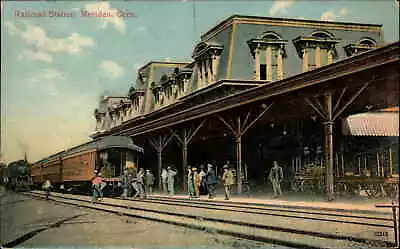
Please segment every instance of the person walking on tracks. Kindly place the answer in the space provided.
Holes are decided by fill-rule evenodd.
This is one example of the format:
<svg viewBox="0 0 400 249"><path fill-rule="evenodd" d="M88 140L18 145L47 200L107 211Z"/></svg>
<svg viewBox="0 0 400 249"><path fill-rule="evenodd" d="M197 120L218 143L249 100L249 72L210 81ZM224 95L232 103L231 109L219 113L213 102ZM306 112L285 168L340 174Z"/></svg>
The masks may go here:
<svg viewBox="0 0 400 249"><path fill-rule="evenodd" d="M217 178L216 173L211 164L207 164L208 168L206 178L209 195L209 199L211 199L215 197L216 195L215 191L216 191Z"/></svg>
<svg viewBox="0 0 400 249"><path fill-rule="evenodd" d="M271 169L269 176L269 178L272 184L274 193L274 199L283 194L282 193L280 184L283 180L283 171L282 167L280 167L277 161L275 161L273 162L273 166Z"/></svg>
<svg viewBox="0 0 400 249"><path fill-rule="evenodd" d="M154 176L150 170L146 170L145 180L146 188L148 194L152 194L154 181Z"/></svg>
<svg viewBox="0 0 400 249"><path fill-rule="evenodd" d="M225 196L225 200L229 200L231 196L232 185L234 184L233 174L231 170L228 165L224 165L224 172L222 178L224 184Z"/></svg>
<svg viewBox="0 0 400 249"><path fill-rule="evenodd" d="M50 195L50 191L52 187L51 182L50 180L46 180L43 185L43 188L45 192L46 200L48 200Z"/></svg>
<svg viewBox="0 0 400 249"><path fill-rule="evenodd" d="M97 171L94 173L97 174L93 177L92 182L92 203L94 203L98 200L103 198L103 195L101 187L102 187L102 180L101 173L97 173Z"/></svg>
<svg viewBox="0 0 400 249"><path fill-rule="evenodd" d="M176 175L178 173L169 166L168 169L168 191L170 196L173 196L174 194L174 178Z"/></svg>

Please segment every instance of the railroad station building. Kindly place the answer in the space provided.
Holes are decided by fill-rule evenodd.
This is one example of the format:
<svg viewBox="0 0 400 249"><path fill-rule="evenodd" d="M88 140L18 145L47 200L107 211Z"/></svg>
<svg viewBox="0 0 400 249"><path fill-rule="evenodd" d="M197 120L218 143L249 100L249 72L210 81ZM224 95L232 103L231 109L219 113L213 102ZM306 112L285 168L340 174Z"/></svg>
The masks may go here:
<svg viewBox="0 0 400 249"><path fill-rule="evenodd" d="M131 136L135 143L143 146L145 155L138 164L151 170L159 176L162 166L172 163L178 170L179 181L185 189L187 166L204 164L210 162L216 166L219 173L225 161L230 161L235 170L237 185L237 192L241 193L244 186L253 185L258 186L264 183L273 161L277 160L284 167L285 187L300 190L307 185L322 189L330 199L342 188L350 188L346 176L352 181L378 179L383 183L388 179L398 182L398 82L399 42L385 44L382 25L304 20L234 15L219 23L201 36L201 40L194 48L189 62L166 62L152 61L138 69L136 82L132 84L126 96L106 96L95 111L96 125L92 138L113 135Z"/></svg>

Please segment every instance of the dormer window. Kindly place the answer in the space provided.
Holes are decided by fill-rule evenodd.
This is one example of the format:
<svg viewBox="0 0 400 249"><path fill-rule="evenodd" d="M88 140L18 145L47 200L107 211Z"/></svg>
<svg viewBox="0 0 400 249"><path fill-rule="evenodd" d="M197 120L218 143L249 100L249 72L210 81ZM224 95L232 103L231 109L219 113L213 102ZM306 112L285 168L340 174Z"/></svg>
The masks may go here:
<svg viewBox="0 0 400 249"><path fill-rule="evenodd" d="M132 88L129 91L128 96L131 102L124 102L125 114L128 115L129 113L134 116L140 112L142 108L142 105L144 100L145 90L139 89L135 89L134 87L130 87Z"/></svg>
<svg viewBox="0 0 400 249"><path fill-rule="evenodd" d="M334 58L336 55L335 45L338 43L338 39L335 39L333 35L325 31L316 31L311 34L311 36L300 36L293 40L294 45L299 55L302 59L302 72L304 72L318 68L332 63Z"/></svg>
<svg viewBox="0 0 400 249"><path fill-rule="evenodd" d="M178 97L184 96L183 95L188 93L191 90L190 87L191 82L190 81L192 74L192 70L188 68L184 68L179 71L176 76L176 80L179 86L179 90L180 94L179 93Z"/></svg>
<svg viewBox="0 0 400 249"><path fill-rule="evenodd" d="M161 93L163 89L162 88L160 85L156 85L154 81L152 84L152 90L154 97L154 101L156 105L160 105L162 101L162 99L160 95L163 93Z"/></svg>
<svg viewBox="0 0 400 249"><path fill-rule="evenodd" d="M223 49L222 45L214 43L200 42L196 47L194 51L192 56L195 61L195 68L197 76L197 83L198 87L203 87L210 83L217 81L217 71L219 63L219 59Z"/></svg>
<svg viewBox="0 0 400 249"><path fill-rule="evenodd" d="M285 48L287 41L281 39L281 37L277 34L272 32L268 32L259 38L252 39L247 42L249 46L252 55L255 60L254 63L254 80L266 80L270 81L279 80L284 78L284 71L283 58L286 57Z"/></svg>
<svg viewBox="0 0 400 249"><path fill-rule="evenodd" d="M357 43L350 44L344 47L344 49L346 53L347 56L351 56L364 52L368 51L377 47L376 42L376 41L371 38L363 38Z"/></svg>

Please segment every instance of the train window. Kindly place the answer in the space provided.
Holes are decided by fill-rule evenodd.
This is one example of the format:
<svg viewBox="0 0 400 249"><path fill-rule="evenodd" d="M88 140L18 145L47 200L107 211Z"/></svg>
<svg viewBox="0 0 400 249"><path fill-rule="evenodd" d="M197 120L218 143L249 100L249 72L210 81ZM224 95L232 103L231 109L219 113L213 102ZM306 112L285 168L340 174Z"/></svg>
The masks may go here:
<svg viewBox="0 0 400 249"><path fill-rule="evenodd" d="M103 151L100 155L101 162L100 163L100 171L105 178L117 177L121 175L122 171L123 151L116 149L111 149L104 152ZM103 156L106 155L108 156Z"/></svg>
<svg viewBox="0 0 400 249"><path fill-rule="evenodd" d="M138 158L132 151L128 151L126 152L125 163L125 168L129 171L136 171L137 169L137 162Z"/></svg>

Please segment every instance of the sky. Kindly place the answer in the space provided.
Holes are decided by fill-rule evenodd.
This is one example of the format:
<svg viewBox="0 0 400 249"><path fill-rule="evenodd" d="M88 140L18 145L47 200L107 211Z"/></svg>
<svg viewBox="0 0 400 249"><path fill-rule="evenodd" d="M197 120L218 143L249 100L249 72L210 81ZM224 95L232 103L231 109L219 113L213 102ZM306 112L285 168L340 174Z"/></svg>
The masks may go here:
<svg viewBox="0 0 400 249"><path fill-rule="evenodd" d="M94 130L95 122L93 114L101 95L126 95L130 86L134 84L138 68L153 60L162 61L191 61L190 56L195 45L200 40L200 36L219 22L234 14L351 22L382 24L386 43L399 40L398 2L394 0L342 1L329 0L245 1L215 1L209 0L199 1L159 1L136 1L124 2L120 1L98 2L93 1L37 2L1 2L1 160L7 162L23 158L24 152L27 152L29 161L35 161L54 153L89 140L89 134ZM81 16L81 10L95 11L99 10L124 13L125 17L109 17ZM20 13L52 11L64 12L64 16L54 17L23 17Z"/></svg>

